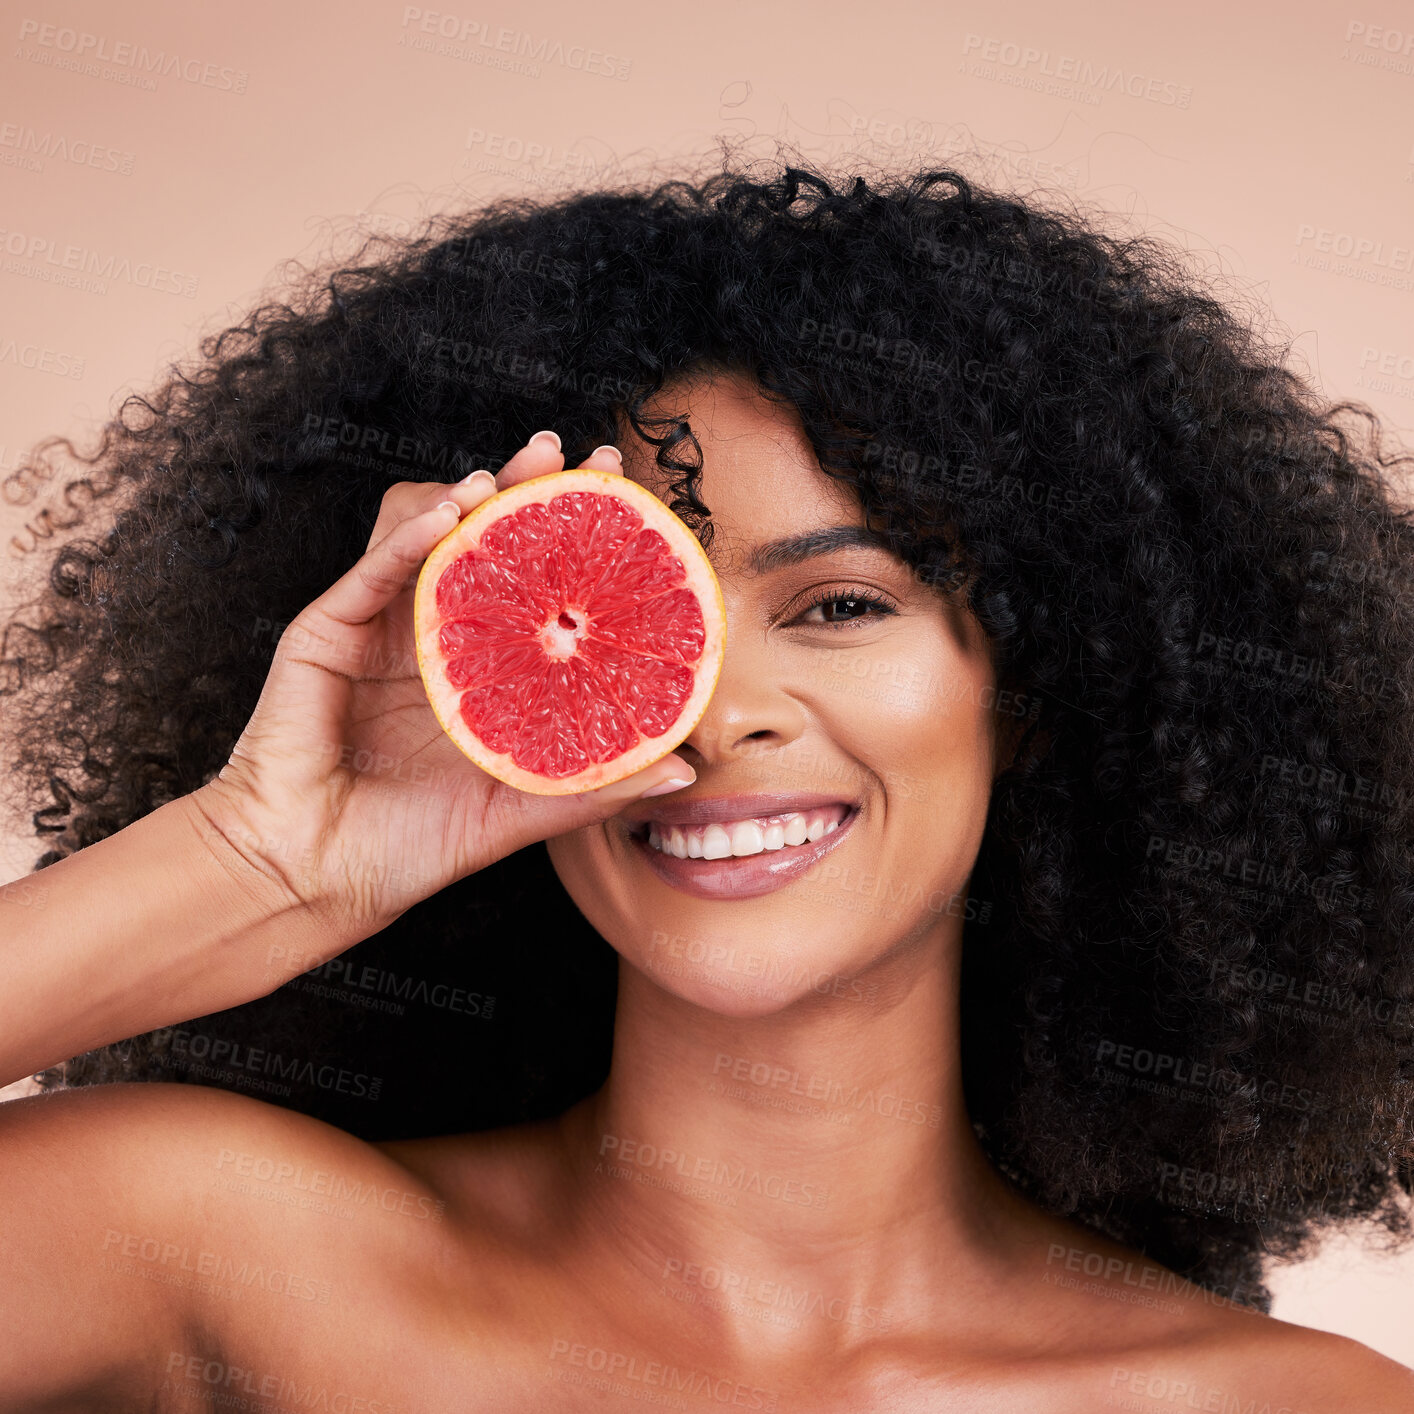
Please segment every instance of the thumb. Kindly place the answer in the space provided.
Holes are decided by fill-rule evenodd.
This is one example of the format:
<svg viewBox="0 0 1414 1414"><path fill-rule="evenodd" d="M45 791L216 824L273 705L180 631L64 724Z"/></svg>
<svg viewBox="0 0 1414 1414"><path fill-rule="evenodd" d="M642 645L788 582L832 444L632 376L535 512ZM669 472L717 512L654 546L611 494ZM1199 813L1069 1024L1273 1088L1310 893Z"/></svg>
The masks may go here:
<svg viewBox="0 0 1414 1414"><path fill-rule="evenodd" d="M590 804L602 810L606 816L619 810L639 799L665 794L688 787L695 782L696 772L680 757L672 753L624 779L591 791L577 793L570 798Z"/></svg>
<svg viewBox="0 0 1414 1414"><path fill-rule="evenodd" d="M618 814L637 800L686 788L696 780L695 770L679 757L671 754L631 775L597 789L558 796L537 796L511 790L510 794L524 813L518 825L530 831L527 838L537 840L600 823Z"/></svg>
<svg viewBox="0 0 1414 1414"><path fill-rule="evenodd" d="M489 832L497 842L486 856L486 863L531 843L606 821L646 795L664 794L690 786L696 778L693 768L671 753L630 776L594 790L555 796L536 795L505 787L497 796L500 806L510 814L504 825Z"/></svg>

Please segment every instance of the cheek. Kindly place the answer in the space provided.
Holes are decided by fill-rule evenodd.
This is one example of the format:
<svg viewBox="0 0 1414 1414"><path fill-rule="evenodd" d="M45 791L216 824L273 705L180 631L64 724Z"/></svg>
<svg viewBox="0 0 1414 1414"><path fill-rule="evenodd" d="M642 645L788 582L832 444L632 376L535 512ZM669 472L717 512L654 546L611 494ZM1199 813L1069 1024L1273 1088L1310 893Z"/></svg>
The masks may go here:
<svg viewBox="0 0 1414 1414"><path fill-rule="evenodd" d="M904 639L834 654L821 677L818 710L833 748L857 761L882 784L887 815L910 809L943 810L938 828L953 832L980 810L984 815L995 764L995 690L990 665L985 658L962 650L942 623L919 623Z"/></svg>
<svg viewBox="0 0 1414 1414"><path fill-rule="evenodd" d="M698 902L651 885L646 893L630 881L642 878L598 825L547 841L547 850L561 882L587 920L625 960L670 992L724 1014L766 1014L808 992L863 985L849 981L894 942L957 911L984 830L994 758L994 681L986 659L963 651L942 623L919 624L915 633L812 664L809 679L797 678L792 688L809 706L813 724L807 740L787 744L780 760L798 786L824 789L827 782L861 788L871 808L858 838L783 893L734 908Z"/></svg>
<svg viewBox="0 0 1414 1414"><path fill-rule="evenodd" d="M637 876L627 860L619 859L602 826L595 825L545 841L552 867L572 901L594 929L626 960L641 967L663 949L674 919L652 917L639 890L631 882Z"/></svg>
<svg viewBox="0 0 1414 1414"><path fill-rule="evenodd" d="M559 879L587 920L627 963L640 970L662 989L719 1014L746 1017L771 1013L801 994L800 977L813 975L802 963L785 961L796 949L794 935L773 938L768 928L743 928L731 917L712 912L717 906L708 904L704 916L694 916L691 905L669 898L660 916L650 916L641 898L625 885L627 871L615 866L602 833L595 827L547 840L547 850ZM840 986L832 974L814 969L820 986Z"/></svg>
<svg viewBox="0 0 1414 1414"><path fill-rule="evenodd" d="M612 867L608 854L608 845L601 827L595 826L561 835L546 841L547 853L561 883L576 905L594 927L612 942L616 933L604 931L616 913L622 911L628 900L623 896L622 871Z"/></svg>

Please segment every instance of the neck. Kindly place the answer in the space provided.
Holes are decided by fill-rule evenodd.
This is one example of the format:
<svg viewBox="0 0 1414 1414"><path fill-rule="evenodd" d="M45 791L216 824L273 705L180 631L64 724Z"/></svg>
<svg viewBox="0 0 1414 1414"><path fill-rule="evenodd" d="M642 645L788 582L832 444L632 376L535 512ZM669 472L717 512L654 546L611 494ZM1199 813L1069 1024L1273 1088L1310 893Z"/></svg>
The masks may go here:
<svg viewBox="0 0 1414 1414"><path fill-rule="evenodd" d="M832 1311L908 1309L946 1272L954 1290L995 1268L1003 1214L1013 1216L1018 1201L985 1158L966 1113L961 1082L958 1013L960 930L941 924L836 995L812 996L770 1017L744 1018L714 1014L666 992L642 972L622 964L612 1067L607 1085L572 1113L569 1135L594 1229L644 1276L682 1301L699 1299L676 1288L694 1286L727 1298L776 1290L808 1291Z"/></svg>

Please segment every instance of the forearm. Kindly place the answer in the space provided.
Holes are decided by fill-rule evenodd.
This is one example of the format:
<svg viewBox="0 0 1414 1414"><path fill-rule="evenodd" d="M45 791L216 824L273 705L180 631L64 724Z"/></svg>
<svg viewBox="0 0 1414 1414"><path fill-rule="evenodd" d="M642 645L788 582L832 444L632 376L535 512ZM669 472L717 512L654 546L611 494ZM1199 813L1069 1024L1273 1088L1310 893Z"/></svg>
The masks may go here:
<svg viewBox="0 0 1414 1414"><path fill-rule="evenodd" d="M359 940L341 936L280 881L245 860L211 824L197 799L189 796L170 803L0 894L0 1086L86 1050L253 1000Z"/></svg>

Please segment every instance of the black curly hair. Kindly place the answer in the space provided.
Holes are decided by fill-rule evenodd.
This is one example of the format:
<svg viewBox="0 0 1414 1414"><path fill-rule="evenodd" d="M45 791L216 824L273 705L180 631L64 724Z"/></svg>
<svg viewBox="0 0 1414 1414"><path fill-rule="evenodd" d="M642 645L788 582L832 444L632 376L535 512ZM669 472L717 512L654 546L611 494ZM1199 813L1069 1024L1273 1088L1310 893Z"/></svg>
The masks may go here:
<svg viewBox="0 0 1414 1414"><path fill-rule="evenodd" d="M672 506L710 543L710 510L699 497L700 446L683 418L647 415L645 401L695 369L732 367L796 410L824 471L846 482L917 574L966 600L993 641L1004 700L1028 704L1017 759L996 781L964 931L964 1073L969 1110L991 1160L1038 1203L1133 1246L1207 1287L1269 1311L1263 1258L1304 1255L1331 1223L1364 1216L1407 1239L1413 1061L1414 542L1377 417L1361 403L1327 404L1287 364L1289 354L1163 241L1104 231L1102 215L991 190L958 171L844 173L779 158L709 172L429 218L408 238L371 240L352 260L331 261L200 346L201 359L121 406L90 456L53 437L31 453L33 475L54 477L51 453L74 458L85 504L111 497L111 531L73 534L49 551L47 580L7 623L0 654L14 783L46 844L41 869L211 779L251 715L281 628L359 557L391 480L456 480L477 465L496 469L537 427L554 426L572 467L598 444L636 434L671 476ZM373 940L246 1006L78 1057L40 1078L47 1086L143 1076L244 1087L373 1139L458 1131L556 1113L600 1084L608 1067L616 957L574 908L537 845L421 902Z"/></svg>

